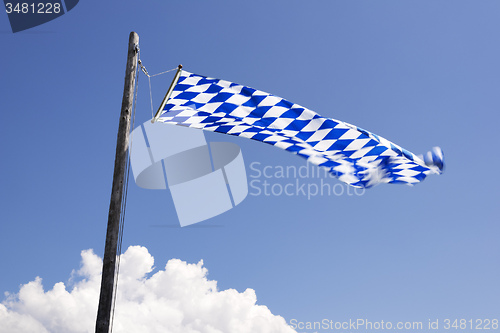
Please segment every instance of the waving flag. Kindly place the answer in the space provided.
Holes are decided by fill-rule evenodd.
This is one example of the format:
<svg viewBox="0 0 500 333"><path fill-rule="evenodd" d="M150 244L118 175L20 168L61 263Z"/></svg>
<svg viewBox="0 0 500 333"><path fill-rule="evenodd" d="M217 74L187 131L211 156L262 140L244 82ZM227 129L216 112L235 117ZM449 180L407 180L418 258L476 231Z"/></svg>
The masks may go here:
<svg viewBox="0 0 500 333"><path fill-rule="evenodd" d="M355 187L367 188L382 183L402 183L411 185L421 181L429 174L440 174L444 167L442 150L436 147L422 158L377 135L355 126L338 120L323 117L308 109L271 94L238 84L223 80L205 77L179 69L174 81L153 121L158 121L243 137L267 143L283 149L303 157L315 165L326 168L340 180Z"/></svg>

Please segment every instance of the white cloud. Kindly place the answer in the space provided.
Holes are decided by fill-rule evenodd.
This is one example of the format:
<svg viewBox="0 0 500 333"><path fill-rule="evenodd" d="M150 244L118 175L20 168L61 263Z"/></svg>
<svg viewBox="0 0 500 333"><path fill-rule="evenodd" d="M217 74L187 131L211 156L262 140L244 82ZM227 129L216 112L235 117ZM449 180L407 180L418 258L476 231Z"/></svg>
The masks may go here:
<svg viewBox="0 0 500 333"><path fill-rule="evenodd" d="M207 280L207 269L203 267L203 260L196 264L190 264L177 259L169 260L164 269L148 276L153 270L154 259L144 247L132 246L122 255L113 333L137 332L164 333L287 333L295 332L286 323L282 317L273 315L267 307L255 304L257 299L254 290L248 289L241 293L233 289L218 291L216 281ZM39 277L21 287L18 294L8 295L0 306L0 333L81 333L94 332L100 283L102 261L91 249L81 252L82 264L79 270L73 272L69 282L71 290L62 282L56 283L52 289L45 292Z"/></svg>

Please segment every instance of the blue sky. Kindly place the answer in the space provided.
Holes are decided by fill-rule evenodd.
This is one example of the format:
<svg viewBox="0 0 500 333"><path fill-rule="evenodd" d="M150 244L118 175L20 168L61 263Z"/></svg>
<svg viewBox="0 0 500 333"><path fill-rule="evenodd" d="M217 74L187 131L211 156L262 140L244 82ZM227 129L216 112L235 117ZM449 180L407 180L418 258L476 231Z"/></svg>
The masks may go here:
<svg viewBox="0 0 500 333"><path fill-rule="evenodd" d="M169 191L143 190L130 181L123 246L142 245L156 258L155 266L161 268L173 257L193 264L203 259L210 280L217 280L219 289L255 290L258 302L286 320L316 321L328 318L341 321L360 318L376 321L419 321L500 317L500 235L498 138L500 78L500 47L498 41L500 3L496 1L251 1L125 1L115 4L82 0L70 13L41 26L12 35L6 13L0 21L1 59L1 130L0 290L16 294L20 286L40 276L46 289L69 278L72 270L79 267L81 250L92 249L101 257L103 253L129 31L136 31L140 37L141 58L151 74L183 65L187 71L248 85L301 104L325 116L346 121L378 134L419 155L438 145L443 149L447 168L442 176L431 176L417 186L383 185L367 190L363 195L319 196L248 196L238 207L196 226L180 229ZM276 148L248 140L209 133L208 141L233 141L241 147L247 169L253 161L270 166L305 166L305 160ZM151 118L147 77L140 75L136 125ZM152 78L154 106L159 105L173 75ZM285 184L296 179L272 179Z"/></svg>

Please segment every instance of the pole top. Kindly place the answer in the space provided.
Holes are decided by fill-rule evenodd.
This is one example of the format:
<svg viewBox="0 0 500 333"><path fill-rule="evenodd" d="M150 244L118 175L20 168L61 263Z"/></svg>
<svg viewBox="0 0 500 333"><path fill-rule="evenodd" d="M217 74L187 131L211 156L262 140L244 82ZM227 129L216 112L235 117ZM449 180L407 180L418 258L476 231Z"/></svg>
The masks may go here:
<svg viewBox="0 0 500 333"><path fill-rule="evenodd" d="M129 36L129 48L131 48L136 52L140 51L139 50L139 37L137 33L133 31L132 31Z"/></svg>

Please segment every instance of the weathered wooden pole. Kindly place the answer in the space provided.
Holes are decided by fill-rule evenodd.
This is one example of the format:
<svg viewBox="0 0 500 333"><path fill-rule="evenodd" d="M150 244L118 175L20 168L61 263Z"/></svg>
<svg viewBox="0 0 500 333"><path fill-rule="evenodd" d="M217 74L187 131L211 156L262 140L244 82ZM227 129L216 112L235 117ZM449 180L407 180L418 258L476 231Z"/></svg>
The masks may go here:
<svg viewBox="0 0 500 333"><path fill-rule="evenodd" d="M127 154L129 142L130 124L133 103L135 84L135 77L137 65L139 36L135 32L131 32L129 39L124 90L118 131L114 171L112 188L109 211L102 274L100 296L96 324L96 333L108 333L109 331L111 312L112 308L115 276L115 271L120 220L122 207L122 196L124 188L125 175L125 171L127 163Z"/></svg>

